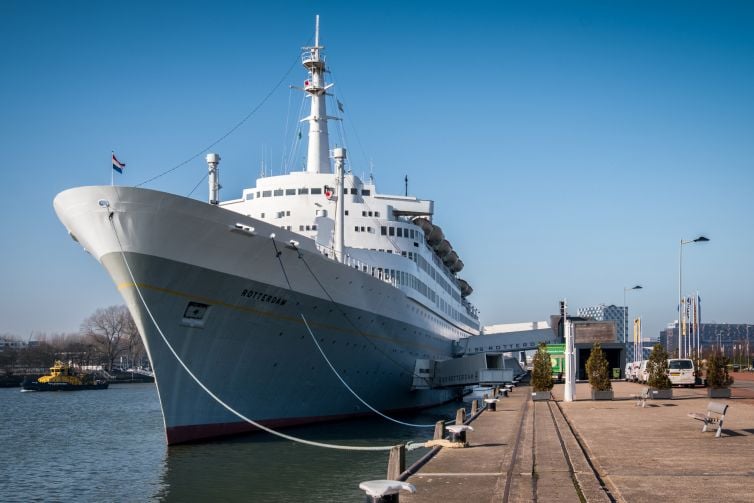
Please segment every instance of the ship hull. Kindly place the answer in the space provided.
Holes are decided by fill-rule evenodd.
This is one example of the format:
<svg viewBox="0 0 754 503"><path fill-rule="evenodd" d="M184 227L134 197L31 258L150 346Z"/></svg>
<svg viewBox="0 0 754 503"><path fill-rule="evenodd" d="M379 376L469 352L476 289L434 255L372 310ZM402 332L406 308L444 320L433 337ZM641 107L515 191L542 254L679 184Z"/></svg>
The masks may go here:
<svg viewBox="0 0 754 503"><path fill-rule="evenodd" d="M84 384L78 384L78 385L67 383L40 383L36 381L31 381L29 382L23 382L21 386L23 391L69 391L92 390L100 390L108 388L108 383Z"/></svg>
<svg viewBox="0 0 754 503"><path fill-rule="evenodd" d="M390 412L429 407L455 398L452 389L411 390L416 359L443 359L451 357L451 339L434 331L428 316L420 316L422 308L393 286L322 256L311 241L258 220L192 200L151 190L119 187L85 187L62 192L55 200L55 210L73 237L105 267L123 296L144 341L155 374L169 445L254 430L240 415L273 428L367 415L372 413L354 394L379 411Z"/></svg>

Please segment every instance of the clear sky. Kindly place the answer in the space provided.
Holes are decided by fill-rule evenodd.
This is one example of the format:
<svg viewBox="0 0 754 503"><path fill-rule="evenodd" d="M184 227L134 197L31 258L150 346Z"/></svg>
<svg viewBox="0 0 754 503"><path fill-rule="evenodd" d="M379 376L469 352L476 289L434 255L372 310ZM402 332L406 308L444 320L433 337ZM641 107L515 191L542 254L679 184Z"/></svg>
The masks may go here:
<svg viewBox="0 0 754 503"><path fill-rule="evenodd" d="M547 319L565 297L574 313L579 306L623 303L624 288L640 283L645 289L627 294L630 315L642 314L646 336L654 336L676 316L679 240L705 235L711 242L684 246L683 279L686 292L701 292L704 322L754 323L754 3L729 1L461 2L303 2L150 2L5 0L0 3L0 142L3 161L3 196L0 200L0 333L71 332L95 309L122 302L106 272L69 237L51 209L54 194L73 186L111 183L110 150L128 165L116 183L133 186L195 155L229 130L275 89L259 111L213 150L221 154L222 199L239 198L242 188L253 186L263 157L274 174L292 133L285 139L286 123L301 102L287 84L302 84L306 72L297 63L301 46L312 42L314 14L321 14L321 35L339 100L345 104L350 157L355 174L368 173L371 162L380 193L402 193L406 173L411 195L435 200L436 218L467 266L461 274L476 289L471 299L481 310L484 324ZM207 172L201 156L148 186L186 196ZM205 182L191 197L206 199Z"/></svg>

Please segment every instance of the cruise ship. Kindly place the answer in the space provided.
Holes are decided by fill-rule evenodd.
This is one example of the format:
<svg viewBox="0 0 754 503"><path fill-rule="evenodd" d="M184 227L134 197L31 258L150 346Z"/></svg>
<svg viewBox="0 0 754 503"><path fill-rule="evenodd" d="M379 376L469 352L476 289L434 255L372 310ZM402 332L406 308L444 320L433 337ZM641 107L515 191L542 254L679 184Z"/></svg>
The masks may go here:
<svg viewBox="0 0 754 503"><path fill-rule="evenodd" d="M453 358L453 341L480 333L478 313L467 299L473 288L459 276L464 264L433 219L434 201L410 196L381 194L372 180L363 180L352 173L345 148L330 148L327 99L332 83L325 82L326 65L317 22L313 46L303 48L302 63L307 76L301 89L309 101L306 169L260 178L236 200L219 201L219 154L208 153L209 202L144 188L117 186L78 187L61 192L54 199L54 209L71 237L103 266L119 290L138 327L154 370L168 445L246 432L256 428L241 416L272 428L334 420L373 414L369 407L387 414L429 407L454 399L458 389L428 385L429 363Z"/></svg>

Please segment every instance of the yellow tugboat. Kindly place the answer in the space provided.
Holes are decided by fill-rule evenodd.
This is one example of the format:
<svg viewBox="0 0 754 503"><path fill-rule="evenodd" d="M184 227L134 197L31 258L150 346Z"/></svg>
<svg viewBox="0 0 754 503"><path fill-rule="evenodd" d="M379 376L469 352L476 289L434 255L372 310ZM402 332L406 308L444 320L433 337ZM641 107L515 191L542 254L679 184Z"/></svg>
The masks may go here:
<svg viewBox="0 0 754 503"><path fill-rule="evenodd" d="M71 364L56 360L54 364L50 369L50 374L40 377L36 381L26 380L21 384L24 391L65 391L82 390L107 389L108 383L103 380L97 380L93 374L81 374L77 372Z"/></svg>

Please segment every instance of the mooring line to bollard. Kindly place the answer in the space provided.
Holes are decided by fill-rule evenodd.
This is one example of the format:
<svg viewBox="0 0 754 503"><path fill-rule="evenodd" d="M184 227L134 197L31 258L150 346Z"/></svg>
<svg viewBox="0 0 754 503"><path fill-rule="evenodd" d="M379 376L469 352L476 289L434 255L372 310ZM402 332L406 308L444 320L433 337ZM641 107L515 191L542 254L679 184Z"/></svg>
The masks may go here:
<svg viewBox="0 0 754 503"><path fill-rule="evenodd" d="M388 451L395 446L352 446L317 442L296 437L279 432L270 428L247 417L226 403L203 384L201 380L197 378L179 356L167 339L153 315L146 302L136 281L132 271L124 253L123 247L113 221L113 213L111 211L108 217L120 249L121 256L138 295L148 315L167 347L181 366L196 383L201 388L212 398L224 408L239 418L252 425L275 436L298 443L318 447L338 450L355 451Z"/></svg>
<svg viewBox="0 0 754 503"><path fill-rule="evenodd" d="M383 418L401 425L417 428L434 428L436 424L416 424L404 422L388 416L375 408L368 403L358 394L350 386L342 377L338 372L325 353L315 336L303 313L304 312L300 312L301 318L315 345L323 358L334 374L351 394L369 409ZM272 242L274 249L286 282L290 291L294 292L281 258L281 255L273 238ZM312 274L314 273L309 269Z"/></svg>
<svg viewBox="0 0 754 503"><path fill-rule="evenodd" d="M346 388L350 391L352 395L373 412L388 420L404 426L419 428L434 428L436 424L415 424L404 422L388 416L380 411L373 407L358 395L346 382L337 371L328 358L321 347L311 329L303 313L299 313L312 339L323 358L335 375Z"/></svg>

